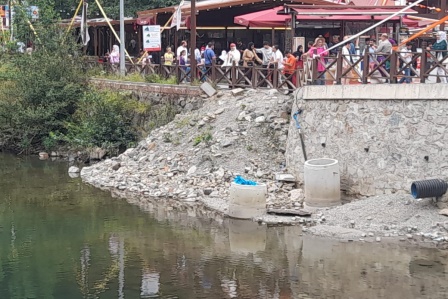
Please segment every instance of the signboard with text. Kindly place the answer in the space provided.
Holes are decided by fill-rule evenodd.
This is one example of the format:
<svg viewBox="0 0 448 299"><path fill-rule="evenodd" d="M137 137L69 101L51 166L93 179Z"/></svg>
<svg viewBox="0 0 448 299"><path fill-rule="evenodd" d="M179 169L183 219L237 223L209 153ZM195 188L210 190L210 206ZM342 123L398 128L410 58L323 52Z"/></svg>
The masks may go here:
<svg viewBox="0 0 448 299"><path fill-rule="evenodd" d="M9 28L10 24L9 23L10 18L9 17L9 6L7 5L3 5L5 6L0 6L0 19L2 23L3 28L5 29Z"/></svg>
<svg viewBox="0 0 448 299"><path fill-rule="evenodd" d="M143 45L144 51L161 51L161 38L160 25L152 25L148 26L142 26L143 34Z"/></svg>

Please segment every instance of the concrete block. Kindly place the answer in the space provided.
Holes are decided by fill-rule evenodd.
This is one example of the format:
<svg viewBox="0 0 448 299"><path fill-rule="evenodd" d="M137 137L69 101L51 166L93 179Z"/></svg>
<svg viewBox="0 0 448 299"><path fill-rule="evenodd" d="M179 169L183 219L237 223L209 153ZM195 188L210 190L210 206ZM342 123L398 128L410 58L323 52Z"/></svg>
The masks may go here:
<svg viewBox="0 0 448 299"><path fill-rule="evenodd" d="M235 88L237 89L232 89L231 92L233 96L236 96L242 94L244 91L244 89L240 88Z"/></svg>
<svg viewBox="0 0 448 299"><path fill-rule="evenodd" d="M200 87L209 97L213 96L217 91L207 82L205 82L201 84Z"/></svg>
<svg viewBox="0 0 448 299"><path fill-rule="evenodd" d="M291 174L282 174L278 173L274 175L276 176L275 177L276 181L290 182L294 182L296 181L295 177Z"/></svg>

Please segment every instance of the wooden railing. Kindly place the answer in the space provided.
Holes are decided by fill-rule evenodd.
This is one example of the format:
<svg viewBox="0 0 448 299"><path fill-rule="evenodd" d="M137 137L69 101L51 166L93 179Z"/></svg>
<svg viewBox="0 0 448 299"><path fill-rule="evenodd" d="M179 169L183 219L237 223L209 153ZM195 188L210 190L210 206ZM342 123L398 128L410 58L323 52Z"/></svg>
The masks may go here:
<svg viewBox="0 0 448 299"><path fill-rule="evenodd" d="M421 52L413 52L410 61L402 56L406 52L396 51L390 54L373 54L368 52L363 55L344 55L340 54L336 57L331 57L320 59L305 58L304 63L304 84L312 84L316 85L323 84L327 85L332 84L349 84L356 83L360 84L375 83L399 83L399 79L403 78L411 78L413 83L427 83L429 80L438 82L444 78L448 78L448 51L434 51L424 50ZM405 75L408 68L410 75Z"/></svg>
<svg viewBox="0 0 448 299"><path fill-rule="evenodd" d="M266 68L259 66L244 67L235 65L227 67L223 67L213 62L212 66L197 66L197 72L192 81L191 71L190 67L177 65L151 64L131 63L126 61L126 74L137 73L143 76L151 74L157 74L163 78L167 79L171 77L175 77L178 83L188 83L193 81L197 84L206 81L214 85L225 85L231 88L243 87L246 88L273 88L285 91L293 91L299 86L303 86L303 69L298 69L292 74L286 74L274 64L272 68ZM109 74L114 73L118 73L118 65L113 65L107 62L100 62L97 58L91 57L85 58L85 69L99 68Z"/></svg>
<svg viewBox="0 0 448 299"><path fill-rule="evenodd" d="M327 57L323 59L304 58L304 69L298 69L292 74L286 74L275 65L270 68L259 66L252 66L246 67L235 65L227 67L222 67L214 62L210 67L198 66L196 75L192 76L190 66L156 64L126 63L126 74L138 73L144 76L151 74L157 74L163 78L175 77L178 83L187 83L198 84L206 81L214 85L223 85L233 88L241 87L258 88L272 88L287 91L292 91L304 85L358 84L379 83L399 83L401 78L410 78L412 83L424 83L430 81L444 81L448 79L448 51L433 51L423 50L423 52L413 52L410 60L403 57L402 52L396 51L390 54L374 54L367 52L363 55L344 55L340 54L336 57ZM96 58L85 58L85 68L101 68L107 73L118 72L118 66L106 62L102 63Z"/></svg>

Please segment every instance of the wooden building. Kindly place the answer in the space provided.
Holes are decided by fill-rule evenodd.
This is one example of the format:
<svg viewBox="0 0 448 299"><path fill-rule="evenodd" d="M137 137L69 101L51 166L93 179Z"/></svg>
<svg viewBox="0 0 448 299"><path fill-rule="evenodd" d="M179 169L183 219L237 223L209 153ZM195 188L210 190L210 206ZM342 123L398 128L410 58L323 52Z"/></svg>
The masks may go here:
<svg viewBox="0 0 448 299"><path fill-rule="evenodd" d="M234 23L234 18L240 15L252 12L260 11L280 6L286 3L293 4L326 5L348 5L348 0L292 0L288 1L278 0L208 0L197 2L196 6L197 10L197 43L198 47L204 45L210 41L215 42L215 52L220 53L221 50L228 50L229 44L240 39L245 46L249 42L254 42L257 47L261 47L263 41L268 41L274 44L284 45L285 38L290 28L286 25L275 27L251 27L239 26ZM182 7L183 22L184 26L177 31L175 28L165 28L162 34L162 43L164 47L168 46L177 47L180 40L190 40L189 21L190 5L185 3ZM177 7L173 6L169 7L138 12L138 20L159 24L162 26L167 23Z"/></svg>

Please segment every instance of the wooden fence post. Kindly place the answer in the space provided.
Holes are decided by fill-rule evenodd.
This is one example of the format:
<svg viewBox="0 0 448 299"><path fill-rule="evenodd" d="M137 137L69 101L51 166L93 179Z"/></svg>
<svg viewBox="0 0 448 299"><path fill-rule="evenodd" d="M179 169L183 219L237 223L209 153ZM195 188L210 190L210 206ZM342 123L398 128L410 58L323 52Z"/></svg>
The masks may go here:
<svg viewBox="0 0 448 299"><path fill-rule="evenodd" d="M390 60L390 83L394 83L393 84L397 83L397 74L398 76L397 64L399 60L398 55L400 55L400 53L394 50L393 49L392 54Z"/></svg>
<svg viewBox="0 0 448 299"><path fill-rule="evenodd" d="M232 61L232 64L230 72L231 80L231 88L233 89L235 87L236 83L236 65L235 61Z"/></svg>
<svg viewBox="0 0 448 299"><path fill-rule="evenodd" d="M257 71L255 64L251 66L250 65L251 71L251 82L252 86L251 87L255 89L257 85L258 72Z"/></svg>
<svg viewBox="0 0 448 299"><path fill-rule="evenodd" d="M426 78L426 74L427 56L427 49L422 49L420 65L420 83L425 83Z"/></svg>
<svg viewBox="0 0 448 299"><path fill-rule="evenodd" d="M318 65L318 63L317 59L313 58L312 63L312 84L315 85L317 80L318 73L317 69Z"/></svg>
<svg viewBox="0 0 448 299"><path fill-rule="evenodd" d="M211 74L212 82L217 84L218 83L214 81L216 81L216 69L215 71L216 65L216 61L214 58L212 61L211 72Z"/></svg>
<svg viewBox="0 0 448 299"><path fill-rule="evenodd" d="M340 85L342 80L343 66L343 58L342 51L339 51L338 53L337 60L336 66L337 64L336 71L336 84L339 85Z"/></svg>
<svg viewBox="0 0 448 299"><path fill-rule="evenodd" d="M278 79L279 81L278 74L278 63L276 63L278 62L274 63L273 76L272 75L273 84L273 88L276 89L278 88Z"/></svg>
<svg viewBox="0 0 448 299"><path fill-rule="evenodd" d="M368 48L366 48L363 58L363 65L362 80L362 84L367 84L368 82L368 76L370 68L369 57L369 53L370 55Z"/></svg>

